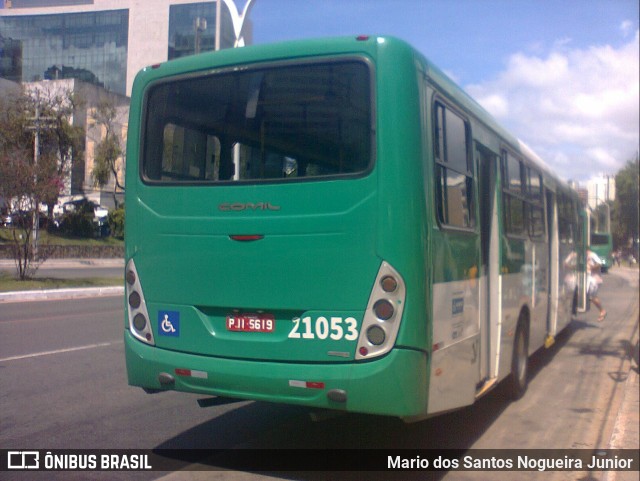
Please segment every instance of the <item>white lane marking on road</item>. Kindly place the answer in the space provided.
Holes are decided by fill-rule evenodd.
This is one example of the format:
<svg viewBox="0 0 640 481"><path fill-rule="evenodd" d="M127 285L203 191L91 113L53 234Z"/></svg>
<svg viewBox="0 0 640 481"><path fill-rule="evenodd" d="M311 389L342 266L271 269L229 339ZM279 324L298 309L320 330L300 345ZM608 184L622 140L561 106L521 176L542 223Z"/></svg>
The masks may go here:
<svg viewBox="0 0 640 481"><path fill-rule="evenodd" d="M0 358L0 362L5 362L50 355L70 352L91 349L101 347L105 347L117 344L123 343L123 341L114 341L110 342L100 343L68 348L42 352L10 357L4 358Z"/></svg>

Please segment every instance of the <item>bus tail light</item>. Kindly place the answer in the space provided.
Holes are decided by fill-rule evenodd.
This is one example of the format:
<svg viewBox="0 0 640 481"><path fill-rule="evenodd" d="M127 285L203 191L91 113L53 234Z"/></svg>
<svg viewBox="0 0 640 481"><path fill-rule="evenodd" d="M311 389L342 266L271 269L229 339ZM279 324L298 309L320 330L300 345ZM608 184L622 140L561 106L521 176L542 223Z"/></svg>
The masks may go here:
<svg viewBox="0 0 640 481"><path fill-rule="evenodd" d="M379 326L375 325L367 328L367 340L372 344L376 346L382 345L386 339L386 335L384 330Z"/></svg>
<svg viewBox="0 0 640 481"><path fill-rule="evenodd" d="M125 274L126 295L129 324L129 328L132 335L143 342L151 345L155 345L152 329L144 297L134 261L131 259L127 264Z"/></svg>
<svg viewBox="0 0 640 481"><path fill-rule="evenodd" d="M388 320L392 318L394 313L394 308L390 301L386 299L380 299L375 303L373 308L374 312L379 319L384 321Z"/></svg>
<svg viewBox="0 0 640 481"><path fill-rule="evenodd" d="M405 302L406 292L404 281L398 272L387 262L383 262L377 275L368 303L363 322L356 352L356 360L370 359L387 353L394 346L402 316Z"/></svg>

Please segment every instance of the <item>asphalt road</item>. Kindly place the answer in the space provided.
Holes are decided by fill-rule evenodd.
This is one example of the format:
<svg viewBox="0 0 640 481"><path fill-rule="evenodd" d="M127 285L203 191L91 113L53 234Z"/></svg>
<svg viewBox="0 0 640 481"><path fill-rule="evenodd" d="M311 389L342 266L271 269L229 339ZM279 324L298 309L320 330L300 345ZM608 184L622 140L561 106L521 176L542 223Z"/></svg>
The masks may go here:
<svg viewBox="0 0 640 481"><path fill-rule="evenodd" d="M507 401L500 387L469 408L408 426L396 419L362 415L346 415L318 422L311 421L308 409L250 401L208 408L199 408L196 401L204 396L175 393L148 395L126 384L122 338L122 297L0 304L0 447L12 449L187 448L299 448L316 450L330 448L428 449L433 448L605 448L609 445L630 367L634 340L638 337L638 271L615 270L606 277L600 295L609 313L605 322L598 324L596 311L579 316L550 349L539 352L532 359L530 386L525 398L515 403ZM272 473L265 475L240 472L213 471L197 473L124 472L90 473L50 472L2 473L2 479L105 479L224 480L299 479L311 481L323 479L392 479L389 473L324 473ZM393 479L443 479L447 481L486 480L488 472L460 472L438 473L427 478L426 473L406 472ZM518 479L553 480L601 480L600 473L518 472ZM513 480L513 471L490 474L491 479Z"/></svg>

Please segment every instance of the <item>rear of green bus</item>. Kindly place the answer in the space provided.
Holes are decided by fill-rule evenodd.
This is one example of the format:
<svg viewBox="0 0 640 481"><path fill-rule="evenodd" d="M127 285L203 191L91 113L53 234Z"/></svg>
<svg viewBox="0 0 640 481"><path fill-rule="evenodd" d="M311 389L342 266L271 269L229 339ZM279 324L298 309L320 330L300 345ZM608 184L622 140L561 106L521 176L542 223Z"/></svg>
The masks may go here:
<svg viewBox="0 0 640 481"><path fill-rule="evenodd" d="M132 94L126 174L126 270L125 345L129 383L151 392L170 390L409 417L426 411L428 341L424 252L426 247L425 209L423 179L418 75L413 51L403 43L390 39L361 37L244 48L200 55L143 69L136 79Z"/></svg>
<svg viewBox="0 0 640 481"><path fill-rule="evenodd" d="M613 247L611 234L604 232L592 232L590 236L590 250L597 254L602 261L601 270L606 273L611 266L612 262L612 257Z"/></svg>

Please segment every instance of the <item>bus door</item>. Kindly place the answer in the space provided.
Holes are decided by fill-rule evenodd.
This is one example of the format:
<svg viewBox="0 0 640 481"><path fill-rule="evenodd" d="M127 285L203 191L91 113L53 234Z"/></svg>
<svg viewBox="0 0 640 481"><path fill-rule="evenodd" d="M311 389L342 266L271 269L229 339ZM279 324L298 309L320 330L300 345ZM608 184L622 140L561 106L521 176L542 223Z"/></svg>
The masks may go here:
<svg viewBox="0 0 640 481"><path fill-rule="evenodd" d="M590 306L587 294L587 280L586 253L588 242L590 238L590 213L585 209L580 211L579 220L578 234L576 242L577 249L578 291L578 301L577 312L587 312Z"/></svg>
<svg viewBox="0 0 640 481"><path fill-rule="evenodd" d="M558 327L559 289L559 267L562 260L559 255L559 240L558 227L557 200L555 192L548 190L546 192L547 216L547 228L549 248L549 293L550 291L547 319L547 332L548 336L545 340L545 346L549 347L553 341L553 336L557 335Z"/></svg>
<svg viewBox="0 0 640 481"><path fill-rule="evenodd" d="M551 254L551 245L548 235L549 229L545 219L549 218L545 210L545 191L541 174L535 168L525 167L524 171L526 199L525 208L526 223L525 228L528 239L524 240L525 250L525 260L523 282L525 289L524 294L528 299L530 311L529 338L529 346L535 349L543 344L549 331L548 319L549 309L549 266Z"/></svg>
<svg viewBox="0 0 640 481"><path fill-rule="evenodd" d="M480 379L483 383L480 387L479 395L494 384L497 378L501 319L500 298L500 273L499 196L500 190L497 183L497 174L498 156L479 144L476 144L475 156L477 160L479 208L481 263L479 271L480 286L479 293L480 353Z"/></svg>

